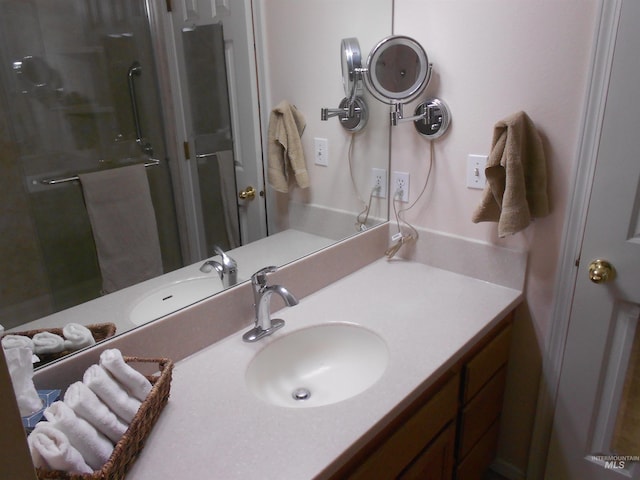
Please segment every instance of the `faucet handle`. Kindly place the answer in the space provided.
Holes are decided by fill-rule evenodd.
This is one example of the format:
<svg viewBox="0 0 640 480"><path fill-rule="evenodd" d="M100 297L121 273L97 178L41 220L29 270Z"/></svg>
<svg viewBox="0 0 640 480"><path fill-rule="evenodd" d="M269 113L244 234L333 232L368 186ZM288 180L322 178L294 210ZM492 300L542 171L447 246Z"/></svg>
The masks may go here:
<svg viewBox="0 0 640 480"><path fill-rule="evenodd" d="M278 268L275 266L268 266L261 269L252 275L252 284L256 286L262 286L266 285L267 281L267 274L270 273L276 272Z"/></svg>

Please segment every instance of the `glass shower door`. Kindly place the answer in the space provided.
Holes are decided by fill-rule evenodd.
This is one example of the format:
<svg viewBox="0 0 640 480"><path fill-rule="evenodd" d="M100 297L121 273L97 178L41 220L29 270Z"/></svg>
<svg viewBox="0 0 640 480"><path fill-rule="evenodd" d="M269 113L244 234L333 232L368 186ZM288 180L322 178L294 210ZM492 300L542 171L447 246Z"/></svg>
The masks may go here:
<svg viewBox="0 0 640 480"><path fill-rule="evenodd" d="M100 296L101 278L93 239L80 185L77 181L56 182L74 177L78 174L149 161L138 140L140 130L134 120L129 81L135 81L138 120L145 138L153 147L153 156L161 161L146 170L157 221L164 272L170 271L182 265L174 202L163 137L164 133L148 19L144 0L1 0L0 8L0 142L7 185L0 193L3 223L2 250L8 254L0 267L0 323L9 328L16 317L23 322ZM131 71L136 61L140 65L132 78Z"/></svg>

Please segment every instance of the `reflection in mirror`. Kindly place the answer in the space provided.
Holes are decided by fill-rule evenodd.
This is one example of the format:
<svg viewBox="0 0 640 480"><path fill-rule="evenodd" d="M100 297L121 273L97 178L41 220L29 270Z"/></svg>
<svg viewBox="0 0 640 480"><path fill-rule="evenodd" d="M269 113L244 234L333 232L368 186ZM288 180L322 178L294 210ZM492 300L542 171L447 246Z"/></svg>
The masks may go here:
<svg viewBox="0 0 640 480"><path fill-rule="evenodd" d="M98 3L81 0L59 0L53 8L42 2L7 1L0 4L0 143L3 165L0 212L3 224L0 271L0 323L10 332L62 327L71 322L85 324L115 323L118 334L169 312L150 300L156 294L176 300L175 309L194 301L192 285L204 286L202 295L211 295L224 288L216 273L200 272L203 261L214 256L214 245L220 245L238 264L238 281L246 281L254 271L268 264L282 265L354 233L362 205L358 197L367 198L371 167L388 168L388 125L383 114L356 137L345 135L338 125L320 124L313 116L323 98L335 98L342 89L335 47L345 30L358 37L366 49L390 31L391 0L349 2L355 16L365 9L372 21L353 30L341 2L318 0L302 3L289 0L258 2L252 13L249 1L229 2L229 8L167 15L164 0L116 0ZM160 162L145 170L157 228L162 275L105 295L96 246L82 185L76 180L54 183L46 181L74 178L79 174L105 171L149 161L137 141L136 130L142 130ZM302 140L312 185L306 190L292 188L288 196L274 193L262 178L261 131L266 132L268 112L283 99L289 99L308 119ZM313 163L313 138L328 138L331 164L326 168ZM134 79L138 105L131 105L127 72L136 61L142 67ZM367 225L387 219L384 199L378 199ZM315 65L301 70L299 58L313 58ZM136 107L141 129L136 128L132 107ZM249 186L255 187L255 195L246 195ZM176 301L186 291L188 299ZM212 61L224 64L213 69ZM257 104L259 85L261 106Z"/></svg>

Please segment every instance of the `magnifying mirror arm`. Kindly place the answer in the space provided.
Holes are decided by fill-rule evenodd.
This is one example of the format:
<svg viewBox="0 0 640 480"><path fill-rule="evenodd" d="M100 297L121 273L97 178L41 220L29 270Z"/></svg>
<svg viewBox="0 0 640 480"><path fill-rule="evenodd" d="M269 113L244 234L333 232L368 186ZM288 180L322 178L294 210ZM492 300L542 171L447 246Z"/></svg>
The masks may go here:
<svg viewBox="0 0 640 480"><path fill-rule="evenodd" d="M407 117L405 117L403 112L404 104L400 103L395 103L394 108L390 115L391 117L391 122L393 126L397 126L400 123L412 121L418 121L423 120L428 122L431 121L427 118L431 116L431 109L427 108L424 113Z"/></svg>

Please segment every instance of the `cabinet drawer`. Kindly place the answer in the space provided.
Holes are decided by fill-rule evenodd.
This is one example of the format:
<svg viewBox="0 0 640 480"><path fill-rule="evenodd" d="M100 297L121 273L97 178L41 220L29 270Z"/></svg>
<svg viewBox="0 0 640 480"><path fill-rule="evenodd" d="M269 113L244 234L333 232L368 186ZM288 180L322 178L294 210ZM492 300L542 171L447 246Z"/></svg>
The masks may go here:
<svg viewBox="0 0 640 480"><path fill-rule="evenodd" d="M484 433L500 416L506 378L506 367L503 367L480 391L467 406L463 408L460 424L460 434L458 458L463 458Z"/></svg>
<svg viewBox="0 0 640 480"><path fill-rule="evenodd" d="M456 480L483 480L488 469L496 455L499 430L499 422L496 420L469 453L467 457L458 466L456 472Z"/></svg>
<svg viewBox="0 0 640 480"><path fill-rule="evenodd" d="M442 432L438 436L398 478L398 480L448 480L452 478L454 461L455 431L455 422L451 422L449 426Z"/></svg>
<svg viewBox="0 0 640 480"><path fill-rule="evenodd" d="M511 332L511 324L499 333L490 343L470 360L466 365L464 371L464 381L463 404L465 404L478 393L480 389L502 366L506 364L508 360Z"/></svg>
<svg viewBox="0 0 640 480"><path fill-rule="evenodd" d="M449 422L455 418L458 407L458 401L460 377L456 374L421 407L361 464L348 478L354 479L395 478L403 471Z"/></svg>

